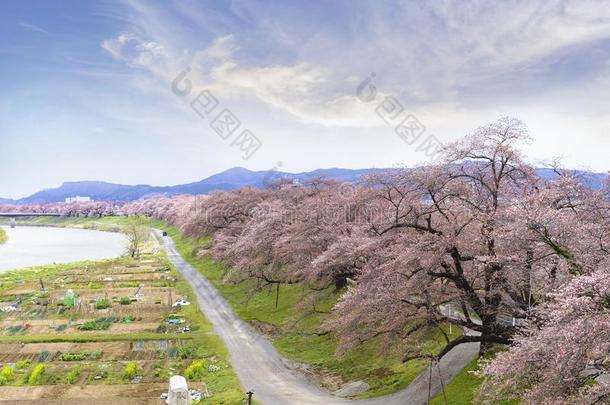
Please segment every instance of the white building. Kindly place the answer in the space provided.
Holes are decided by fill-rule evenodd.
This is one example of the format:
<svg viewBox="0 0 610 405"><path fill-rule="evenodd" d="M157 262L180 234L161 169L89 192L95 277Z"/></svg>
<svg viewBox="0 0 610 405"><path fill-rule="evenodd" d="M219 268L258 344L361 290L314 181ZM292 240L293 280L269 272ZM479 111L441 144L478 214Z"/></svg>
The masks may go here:
<svg viewBox="0 0 610 405"><path fill-rule="evenodd" d="M67 203L78 202L89 202L93 201L90 197L86 196L85 197L81 196L77 196L73 197L69 197L65 199L66 204Z"/></svg>

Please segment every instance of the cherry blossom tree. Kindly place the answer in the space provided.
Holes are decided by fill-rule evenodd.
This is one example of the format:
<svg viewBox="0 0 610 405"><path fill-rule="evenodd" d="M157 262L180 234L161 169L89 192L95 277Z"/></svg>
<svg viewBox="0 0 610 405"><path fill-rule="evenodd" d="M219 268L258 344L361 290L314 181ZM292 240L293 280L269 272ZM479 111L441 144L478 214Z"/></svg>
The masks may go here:
<svg viewBox="0 0 610 405"><path fill-rule="evenodd" d="M483 375L487 378L479 392L479 402L492 403L512 399L521 400L529 404L601 404L610 402L610 275L607 262L604 268L589 275L577 276L565 286L548 295L546 300L533 311L529 323L518 333L510 350L499 354L484 370Z"/></svg>
<svg viewBox="0 0 610 405"><path fill-rule="evenodd" d="M396 172L370 178L370 186L378 192L376 203L382 206L381 214L371 218L370 228L372 235L391 238L392 242L373 253L375 265L365 267L356 287L347 293L337 307L340 316L332 325L340 330L342 343L349 348L368 336L386 335L398 340L405 339L424 325L438 325L449 322L479 332L465 335L449 342L441 352L440 357L457 345L468 342L481 342L484 349L493 343L510 344L513 329L497 321L500 315L524 317L530 295L523 288L523 283L514 284L514 279L522 276L527 265L527 252L515 251L514 236L509 231L518 223L514 213L514 205L536 190L538 180L532 167L526 164L516 146L529 138L527 128L517 119L504 118L483 128L462 140L446 146L443 164ZM450 317L446 311L446 304L457 305L462 315ZM420 354L407 352L406 359Z"/></svg>

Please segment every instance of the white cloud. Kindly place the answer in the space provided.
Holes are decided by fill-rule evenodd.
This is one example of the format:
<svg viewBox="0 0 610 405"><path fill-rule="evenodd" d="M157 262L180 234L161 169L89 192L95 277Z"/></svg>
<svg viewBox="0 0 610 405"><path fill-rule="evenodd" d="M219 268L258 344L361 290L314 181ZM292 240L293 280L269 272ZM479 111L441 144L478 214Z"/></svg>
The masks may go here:
<svg viewBox="0 0 610 405"><path fill-rule="evenodd" d="M343 73L352 65L388 63L379 72L381 93L394 95L410 109L444 110L450 104L467 108L470 96L496 91L497 101L514 95L506 92L506 75L517 75L521 81L540 80L536 75L547 68L543 60L553 60L572 47L586 45L610 36L610 8L590 1L546 2L520 1L505 3L443 1L423 4L410 2L399 2L399 12L383 3L368 6L370 15L362 21L362 35L355 33L342 48L337 48L335 61L317 59L315 52L309 52L290 63L270 63L258 64L238 58L236 52L241 50L236 36L231 34L219 36L205 49L184 49L171 38L149 38L127 33L103 42L103 46L113 57L125 60L133 65L147 68L162 80L169 81L186 66L193 66L194 79L198 85L213 89L225 98L253 97L277 111L283 111L303 122L325 125L379 125L367 112L371 109L354 98L355 86ZM169 31L158 26L158 11L135 2L140 16L139 31L153 35ZM303 48L323 49L324 45L338 45L324 35L304 39ZM274 31L287 32L285 22L274 24ZM402 18L409 31L397 24ZM295 43L284 37L283 42Z"/></svg>
<svg viewBox="0 0 610 405"><path fill-rule="evenodd" d="M103 41L102 46L112 57L138 69L133 82L148 92L155 80L160 93L167 90L171 81L188 66L192 68L190 78L197 89L206 88L228 103L256 102L281 119L288 132L307 124L314 130L321 126L349 132L351 127L369 128L379 133L392 132L374 113L375 103L363 104L355 95L358 84L372 71L377 72L378 101L389 94L395 96L409 112L416 114L432 132L444 140L451 139L502 114L512 114L531 121L543 143L554 141L554 136L568 141L570 131L588 130L593 138L606 137L605 126L598 123L610 110L606 95L610 85L607 73L592 60L582 60L586 50L610 39L610 1L516 1L506 2L454 1L419 2L405 1L356 4L339 17L347 19L334 27L307 20L291 20L255 3L242 13L261 31L246 31L238 24L228 31L220 29L201 43L183 40L188 36L174 20L160 18L164 13L149 5L132 0L135 12L130 21L133 30ZM546 131L543 122L551 117L562 123L560 131L551 124ZM308 24L320 29L315 35L301 36ZM553 81L558 65L563 64L565 78ZM198 12L194 22L209 21ZM539 146L532 154L545 155ZM567 114L573 115L573 121L560 118ZM583 103L592 99L594 108ZM182 5L181 16L189 15Z"/></svg>
<svg viewBox="0 0 610 405"><path fill-rule="evenodd" d="M147 68L165 87L187 66L193 70L189 77L198 89L208 88L220 97L230 99L249 97L254 98L272 108L289 114L301 121L323 125L383 125L379 120L371 120L371 107L365 105L355 97L355 86L350 81L347 92L334 89L338 83L331 83L331 73L326 69L318 65L301 62L289 65L253 66L240 64L234 59L234 54L238 47L231 35L219 37L207 48L193 51L187 50L181 54L167 48L152 40L146 40L133 33L122 33L115 38L104 40L101 46L116 60L120 60L132 66Z"/></svg>
<svg viewBox="0 0 610 405"><path fill-rule="evenodd" d="M103 49L107 51L116 60L121 60L131 64L146 67L152 67L154 63L154 59L164 57L164 47L155 41L146 41L134 34L129 32L122 33L115 38L104 40L101 45Z"/></svg>
<svg viewBox="0 0 610 405"><path fill-rule="evenodd" d="M610 2L573 0L544 2L532 1L495 2L471 2L467 3L447 1L436 9L446 25L448 39L453 39L452 43L463 55L465 61L484 63L491 68L507 68L534 62L574 45L578 44L582 45L610 36Z"/></svg>

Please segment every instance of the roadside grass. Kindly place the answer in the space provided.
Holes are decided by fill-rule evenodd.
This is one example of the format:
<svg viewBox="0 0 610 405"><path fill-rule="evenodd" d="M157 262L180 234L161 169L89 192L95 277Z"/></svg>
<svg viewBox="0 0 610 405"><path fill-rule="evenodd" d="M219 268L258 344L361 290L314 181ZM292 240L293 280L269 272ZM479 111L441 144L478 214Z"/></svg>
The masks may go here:
<svg viewBox="0 0 610 405"><path fill-rule="evenodd" d="M479 370L478 365L479 358L477 357L470 362L460 373L458 373L450 383L445 385L445 397L442 392L438 393L430 402L431 405L465 405L472 404L477 390L483 380L472 373Z"/></svg>
<svg viewBox="0 0 610 405"><path fill-rule="evenodd" d="M474 359L463 369L456 375L452 381L445 385L445 397L441 391L430 401L430 405L466 405L474 403L475 397L484 379L474 374L480 370L480 364L482 359L488 361L494 358L498 352L506 351L506 347L499 345L495 345L489 352L482 356L479 356ZM499 405L517 405L521 402L517 400L503 400L496 403Z"/></svg>

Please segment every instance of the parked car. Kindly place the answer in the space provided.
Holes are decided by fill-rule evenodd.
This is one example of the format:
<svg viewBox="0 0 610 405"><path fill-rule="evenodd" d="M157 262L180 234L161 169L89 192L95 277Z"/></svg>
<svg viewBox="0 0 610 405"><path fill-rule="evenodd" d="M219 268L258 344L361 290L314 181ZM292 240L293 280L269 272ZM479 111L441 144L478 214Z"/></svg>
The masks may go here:
<svg viewBox="0 0 610 405"><path fill-rule="evenodd" d="M173 307L178 307L190 305L190 302L184 298L181 299L175 302L172 306Z"/></svg>

